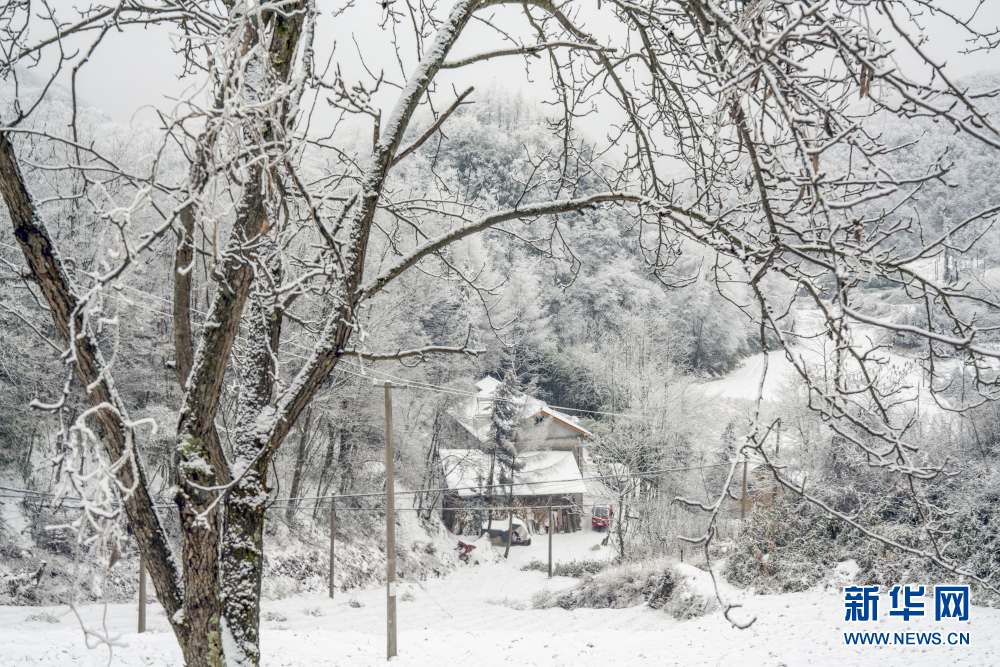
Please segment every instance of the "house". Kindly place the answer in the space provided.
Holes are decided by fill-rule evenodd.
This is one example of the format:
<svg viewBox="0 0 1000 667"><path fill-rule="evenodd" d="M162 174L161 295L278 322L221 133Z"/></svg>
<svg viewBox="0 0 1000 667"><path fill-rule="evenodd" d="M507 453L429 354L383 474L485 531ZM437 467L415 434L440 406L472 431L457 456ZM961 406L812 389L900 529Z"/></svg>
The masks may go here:
<svg viewBox="0 0 1000 667"><path fill-rule="evenodd" d="M581 471L582 449L594 436L577 423L576 419L550 407L537 398L527 395L521 401L520 416L518 468L513 475L513 487L493 488L493 498L506 498L513 494L515 506L529 508L517 514L535 533L546 529L548 512L543 507L555 506L555 528L560 531L580 530L580 516L585 488ZM454 412L456 425L453 449L440 449L439 457L447 491L443 499L443 520L452 531L458 533L477 532L480 518L464 508L483 506L488 496L487 487L490 477L490 457L481 448L489 442L493 395L500 382L491 376L477 382L478 393ZM498 470L494 470L494 485L501 476ZM575 509L564 508L571 504Z"/></svg>
<svg viewBox="0 0 1000 667"><path fill-rule="evenodd" d="M578 424L576 419L550 407L541 400L527 394L522 398L521 415L521 426L517 435L522 451L551 450L572 452L579 468L581 464L581 447L594 438L593 434ZM491 377L487 377L476 383L478 391L475 397L468 401L457 410L455 416L457 422L470 436L466 441L471 448L489 442L493 394L501 382Z"/></svg>

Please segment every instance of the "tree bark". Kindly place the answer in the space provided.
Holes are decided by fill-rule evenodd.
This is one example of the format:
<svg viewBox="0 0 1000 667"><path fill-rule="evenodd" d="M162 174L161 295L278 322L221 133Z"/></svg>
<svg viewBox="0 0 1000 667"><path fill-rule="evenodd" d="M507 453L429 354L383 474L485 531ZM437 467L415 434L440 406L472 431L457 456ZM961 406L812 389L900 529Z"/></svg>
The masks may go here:
<svg viewBox="0 0 1000 667"><path fill-rule="evenodd" d="M231 469L219 442L214 422L218 409L223 380L254 273L249 257L242 256L240 250L249 240L258 237L266 219L263 197L261 167L254 166L245 187L232 237L224 254L226 258L219 290L209 310L207 321L215 325L205 328L188 382L178 428L177 446L180 478L175 498L181 515L184 574L184 619L189 628L189 645L184 657L189 667L212 667L225 664L220 618L222 611L219 556L221 528L220 514L215 487L229 484L232 480Z"/></svg>
<svg viewBox="0 0 1000 667"><path fill-rule="evenodd" d="M174 346L175 350L174 371L182 392L186 390L188 378L192 369L194 356L190 312L191 286L194 267L194 228L195 218L193 204L187 204L178 216L182 226L175 253L174 280L172 311Z"/></svg>
<svg viewBox="0 0 1000 667"><path fill-rule="evenodd" d="M263 532L268 489L265 481L270 460L261 455L254 436L254 427L264 408L269 404L273 390L275 373L274 359L280 339L282 316L276 305L257 295L253 299L246 318L248 341L241 379L242 390L238 418L238 430L233 449L234 465L248 471L236 483L228 495L225 507L225 523L222 542L222 605L226 631L232 639L230 651L236 653L225 657L243 666L260 665L259 641L260 601L263 566ZM267 264L272 284L280 284L281 268L273 240L261 243L260 254L271 254L263 264Z"/></svg>

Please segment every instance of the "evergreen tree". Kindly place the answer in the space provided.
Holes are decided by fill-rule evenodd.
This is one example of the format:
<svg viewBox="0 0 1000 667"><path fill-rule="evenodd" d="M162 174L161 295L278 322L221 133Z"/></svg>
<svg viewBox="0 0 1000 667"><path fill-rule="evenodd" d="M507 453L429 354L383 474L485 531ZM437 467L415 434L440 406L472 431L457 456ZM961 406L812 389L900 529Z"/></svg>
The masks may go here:
<svg viewBox="0 0 1000 667"><path fill-rule="evenodd" d="M499 464L499 484L513 484L513 472L524 466L517 461L518 448L517 443L517 433L521 422L524 401L519 379L513 370L507 370L503 380L494 391L491 416L490 441L487 445L490 453ZM513 487L511 487L509 495L512 500Z"/></svg>
<svg viewBox="0 0 1000 667"><path fill-rule="evenodd" d="M523 395L518 377L513 370L507 370L503 380L495 389L492 400L490 438L483 448L490 457L490 467L488 497L491 503L494 495L493 490L494 481L498 476L500 484L513 484L513 475L516 470L524 466L517 461L517 437L523 405ZM509 486L508 501L513 501L513 486ZM492 512L487 529L492 528ZM494 474L499 462L499 476Z"/></svg>

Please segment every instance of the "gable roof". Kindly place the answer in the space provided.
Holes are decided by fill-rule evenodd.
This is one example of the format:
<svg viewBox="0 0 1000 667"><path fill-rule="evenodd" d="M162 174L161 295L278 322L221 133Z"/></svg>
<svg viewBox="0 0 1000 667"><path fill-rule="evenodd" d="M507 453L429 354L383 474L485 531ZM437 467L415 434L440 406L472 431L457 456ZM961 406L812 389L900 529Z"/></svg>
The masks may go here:
<svg viewBox="0 0 1000 667"><path fill-rule="evenodd" d="M561 412L555 410L547 406L545 406L536 413L527 418L533 418L541 415L548 416L559 423L575 431L579 434L589 439L593 439L593 434L575 422L574 418Z"/></svg>
<svg viewBox="0 0 1000 667"><path fill-rule="evenodd" d="M455 416L458 422L482 443L488 442L490 438L490 423L492 412L492 403L495 392L501 381L487 375L476 383L477 394L457 410ZM521 399L521 420L526 421L541 416L546 416L574 431L578 436L593 439L593 434L581 426L576 418L551 408L543 401L526 393Z"/></svg>
<svg viewBox="0 0 1000 667"><path fill-rule="evenodd" d="M542 451L524 452L518 456L518 461L524 464L523 470L515 471L513 491L515 497L542 495L563 495L582 494L586 491L581 472L571 451ZM441 449L439 454L447 488L454 491L462 498L486 495L490 462L489 457L484 451L473 449ZM504 495L508 490L504 488L495 488L495 495Z"/></svg>

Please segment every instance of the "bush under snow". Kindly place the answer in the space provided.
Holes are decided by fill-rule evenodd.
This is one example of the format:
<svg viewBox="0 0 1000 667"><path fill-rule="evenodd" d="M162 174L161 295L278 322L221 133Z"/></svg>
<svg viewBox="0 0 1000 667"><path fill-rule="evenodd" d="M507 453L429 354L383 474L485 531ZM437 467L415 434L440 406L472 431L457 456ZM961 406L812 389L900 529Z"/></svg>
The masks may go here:
<svg viewBox="0 0 1000 667"><path fill-rule="evenodd" d="M558 591L541 590L532 597L532 606L537 609L559 607L564 609L587 608L609 608L618 609L646 604L655 609L660 609L679 619L698 617L718 609L717 601L693 581L693 567L669 563L663 559L637 563L628 563L607 568L598 574L587 578L576 586L568 590Z"/></svg>

